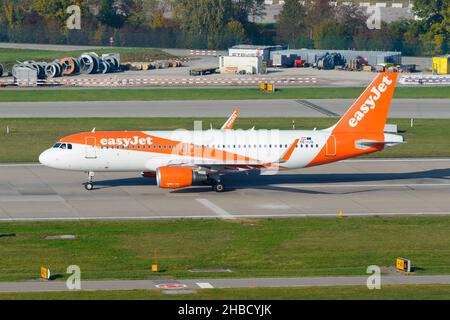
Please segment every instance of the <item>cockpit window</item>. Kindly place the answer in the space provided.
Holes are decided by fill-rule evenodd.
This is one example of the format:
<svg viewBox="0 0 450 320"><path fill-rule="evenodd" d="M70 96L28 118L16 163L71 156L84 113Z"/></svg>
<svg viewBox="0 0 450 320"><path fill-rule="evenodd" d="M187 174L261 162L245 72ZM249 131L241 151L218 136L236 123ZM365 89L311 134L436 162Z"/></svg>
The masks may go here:
<svg viewBox="0 0 450 320"><path fill-rule="evenodd" d="M65 149L72 150L73 148L72 144L61 143L57 143L52 147L56 149L58 148L63 149Z"/></svg>

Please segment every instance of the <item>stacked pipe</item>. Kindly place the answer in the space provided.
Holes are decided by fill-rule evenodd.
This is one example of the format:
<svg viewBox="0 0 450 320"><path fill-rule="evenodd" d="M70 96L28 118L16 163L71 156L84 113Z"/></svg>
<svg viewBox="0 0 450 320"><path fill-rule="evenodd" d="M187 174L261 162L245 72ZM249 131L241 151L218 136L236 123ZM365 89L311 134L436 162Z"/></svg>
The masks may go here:
<svg viewBox="0 0 450 320"><path fill-rule="evenodd" d="M57 60L47 64L45 67L45 73L47 78L51 78L58 77L62 76L64 68L63 64L59 61Z"/></svg>
<svg viewBox="0 0 450 320"><path fill-rule="evenodd" d="M120 71L120 54L105 54L100 57L95 52L90 52L88 53L83 53L79 58L71 57L65 57L59 60L55 60L51 63L30 61L20 62L14 65L12 69L12 75L15 76L17 67L27 67L37 71L38 79L43 79L74 75L81 73L83 74L108 73L116 72ZM0 69L0 77L3 72L2 66Z"/></svg>
<svg viewBox="0 0 450 320"><path fill-rule="evenodd" d="M80 71L80 64L78 59L73 57L65 57L61 59L60 58L59 62L63 67L62 75L64 76L78 74Z"/></svg>
<svg viewBox="0 0 450 320"><path fill-rule="evenodd" d="M103 74L120 71L120 57L116 54L105 54L100 57L95 52L88 52L90 53L85 53L81 55L79 59L80 71L83 74L92 74L101 73Z"/></svg>
<svg viewBox="0 0 450 320"><path fill-rule="evenodd" d="M327 53L323 56L319 58L318 59L315 65L316 68L320 70L320 69L329 70L333 69L337 66L344 66L346 61L344 57L339 53L333 52L335 53Z"/></svg>
<svg viewBox="0 0 450 320"><path fill-rule="evenodd" d="M122 70L127 71L131 70L132 71L144 71L156 69L163 69L181 67L183 63L179 60L159 60L161 61L146 62L142 63L138 62L130 63L123 64L121 67Z"/></svg>

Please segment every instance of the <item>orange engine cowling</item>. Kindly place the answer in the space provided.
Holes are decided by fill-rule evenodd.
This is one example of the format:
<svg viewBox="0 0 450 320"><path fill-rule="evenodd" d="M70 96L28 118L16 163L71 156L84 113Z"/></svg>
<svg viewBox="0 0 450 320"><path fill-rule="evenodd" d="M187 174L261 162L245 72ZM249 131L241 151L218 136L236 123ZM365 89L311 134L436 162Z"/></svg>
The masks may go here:
<svg viewBox="0 0 450 320"><path fill-rule="evenodd" d="M191 168L187 167L161 167L157 169L156 174L157 185L161 188L173 189L177 189L186 187L191 186L196 183L207 181L207 176L198 173Z"/></svg>

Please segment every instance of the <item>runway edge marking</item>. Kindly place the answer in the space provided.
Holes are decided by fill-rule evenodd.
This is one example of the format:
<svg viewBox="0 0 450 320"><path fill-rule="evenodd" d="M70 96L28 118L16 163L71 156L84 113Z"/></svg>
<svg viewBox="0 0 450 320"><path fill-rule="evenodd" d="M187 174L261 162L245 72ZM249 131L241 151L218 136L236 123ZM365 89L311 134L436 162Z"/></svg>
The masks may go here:
<svg viewBox="0 0 450 320"><path fill-rule="evenodd" d="M50 218L52 217L44 218L0 218L0 222L4 222L49 221L107 221L115 220L119 221L134 220L164 220L187 219L212 219L217 218L217 215L200 215L196 216L172 216L124 217L72 217ZM450 212L396 212L356 213L347 213L346 211L345 216L350 217L352 216L357 217L390 216L450 216ZM259 218L263 219L268 218L301 218L305 217L314 218L322 218L337 217L337 213L327 213L319 214L315 213L311 214L271 214L249 215L248 214L242 215L234 215L232 219L249 218Z"/></svg>

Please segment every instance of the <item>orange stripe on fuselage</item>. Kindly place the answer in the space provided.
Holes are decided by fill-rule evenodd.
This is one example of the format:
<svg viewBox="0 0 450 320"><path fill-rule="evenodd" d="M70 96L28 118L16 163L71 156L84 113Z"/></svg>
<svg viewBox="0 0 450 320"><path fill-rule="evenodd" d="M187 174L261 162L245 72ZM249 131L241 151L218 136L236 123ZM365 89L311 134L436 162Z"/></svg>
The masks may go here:
<svg viewBox="0 0 450 320"><path fill-rule="evenodd" d="M113 131L109 132L87 132L76 134L62 138L59 142L70 143L84 145L94 145L86 142L86 138L96 138L96 147L126 150L140 152L144 152L192 157L222 161L231 161L243 163L248 162L262 162L259 160L255 159L235 153L209 147L176 141L146 134L140 131ZM274 164L260 164L269 167L278 166Z"/></svg>

